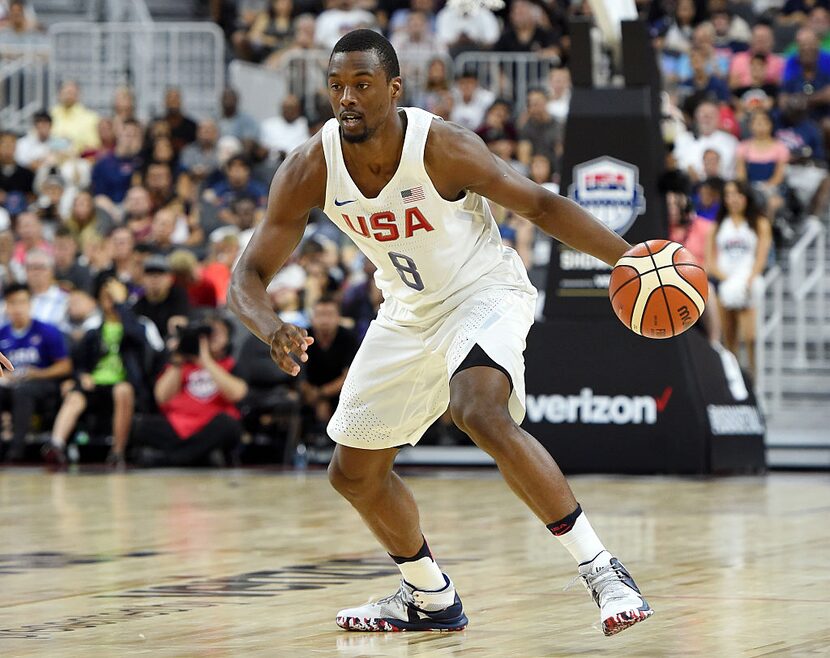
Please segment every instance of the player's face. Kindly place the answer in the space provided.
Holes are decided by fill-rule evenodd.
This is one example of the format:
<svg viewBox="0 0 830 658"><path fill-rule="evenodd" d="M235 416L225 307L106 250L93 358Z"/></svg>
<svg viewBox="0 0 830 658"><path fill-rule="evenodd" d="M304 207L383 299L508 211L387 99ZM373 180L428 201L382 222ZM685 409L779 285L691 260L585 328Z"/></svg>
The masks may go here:
<svg viewBox="0 0 830 658"><path fill-rule="evenodd" d="M341 135L347 142L358 143L368 140L383 123L387 121L394 111L394 102L401 94L401 80L399 76L387 81L385 72L374 51L357 52L337 53L332 57L329 67L328 78L329 99L335 116L340 126Z"/></svg>

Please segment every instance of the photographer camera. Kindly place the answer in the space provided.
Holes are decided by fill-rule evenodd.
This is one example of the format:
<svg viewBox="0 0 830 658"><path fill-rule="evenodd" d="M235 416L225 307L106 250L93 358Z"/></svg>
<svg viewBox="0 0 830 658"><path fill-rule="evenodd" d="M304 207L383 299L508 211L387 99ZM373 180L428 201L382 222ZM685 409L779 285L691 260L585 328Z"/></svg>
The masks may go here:
<svg viewBox="0 0 830 658"><path fill-rule="evenodd" d="M221 462L221 458L213 459L212 452L219 451L224 454L231 453L238 443L242 432L239 412L235 404L247 395L248 387L245 381L231 373L236 362L229 355L232 326L218 315L210 317L204 324L187 324L179 327L177 336L171 340L172 348L168 363L155 385L155 399L163 415L146 417L137 424L135 444L143 446L138 455L138 463L147 466L171 465L178 466L201 464L211 455L211 463Z"/></svg>

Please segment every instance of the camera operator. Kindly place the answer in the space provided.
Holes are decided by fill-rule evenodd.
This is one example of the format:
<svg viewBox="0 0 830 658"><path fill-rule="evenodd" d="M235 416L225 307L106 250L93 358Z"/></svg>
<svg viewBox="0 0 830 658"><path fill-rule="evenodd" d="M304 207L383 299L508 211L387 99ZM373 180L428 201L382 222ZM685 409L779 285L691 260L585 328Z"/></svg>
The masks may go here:
<svg viewBox="0 0 830 658"><path fill-rule="evenodd" d="M247 394L248 387L245 381L231 373L235 363L229 355L232 326L219 316L212 316L205 325L188 325L180 328L178 339L174 339L175 348L163 372L156 382L154 392L162 416L148 416L138 423L135 442L145 447L139 454L139 463L146 466L167 465L182 466L202 463L217 449L227 454L238 444L242 431L239 412L235 405Z"/></svg>

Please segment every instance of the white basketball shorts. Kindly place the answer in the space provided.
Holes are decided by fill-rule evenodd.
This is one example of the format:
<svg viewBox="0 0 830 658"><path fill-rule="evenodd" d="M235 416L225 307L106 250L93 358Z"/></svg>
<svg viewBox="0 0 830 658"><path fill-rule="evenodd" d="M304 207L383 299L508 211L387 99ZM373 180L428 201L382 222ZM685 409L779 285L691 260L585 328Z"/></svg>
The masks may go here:
<svg viewBox="0 0 830 658"><path fill-rule="evenodd" d="M494 362L503 367L510 375L513 387L509 402L510 415L520 424L525 414L524 351L526 337L534 320L536 294L513 288L491 288L476 293L434 324L415 327L397 325L380 315L371 324L351 366L343 386L338 407L327 427L328 435L338 444L365 449L381 449L416 443L433 422L449 407L450 377L477 343Z"/></svg>

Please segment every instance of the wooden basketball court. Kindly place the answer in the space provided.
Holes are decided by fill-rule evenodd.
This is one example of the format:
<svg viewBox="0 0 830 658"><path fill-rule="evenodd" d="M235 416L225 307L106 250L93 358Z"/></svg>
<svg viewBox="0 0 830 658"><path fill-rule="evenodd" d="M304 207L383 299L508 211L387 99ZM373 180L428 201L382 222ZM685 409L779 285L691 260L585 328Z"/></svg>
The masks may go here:
<svg viewBox="0 0 830 658"><path fill-rule="evenodd" d="M0 656L350 656L797 656L830 654L830 479L825 475L772 475L754 478L694 479L577 476L570 481L604 543L628 565L656 612L653 618L610 639L600 634L597 609L579 583L563 591L576 572L569 556L515 498L494 470L415 472L407 478L421 504L423 525L440 565L454 578L471 622L466 632L451 634L366 634L341 632L333 623L336 610L391 593L397 586L397 571L351 509L330 489L324 473L138 471L121 474L49 474L37 469L0 470Z"/></svg>

